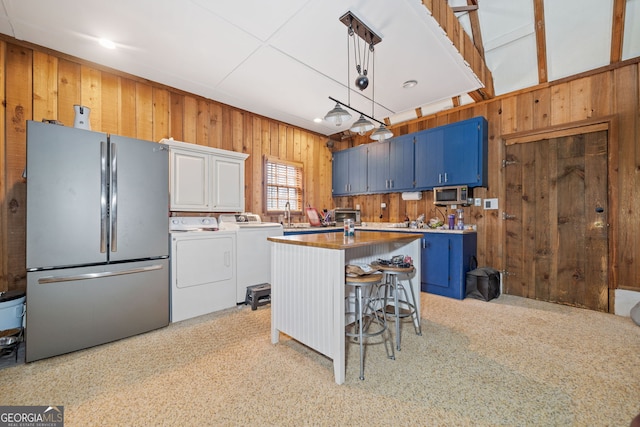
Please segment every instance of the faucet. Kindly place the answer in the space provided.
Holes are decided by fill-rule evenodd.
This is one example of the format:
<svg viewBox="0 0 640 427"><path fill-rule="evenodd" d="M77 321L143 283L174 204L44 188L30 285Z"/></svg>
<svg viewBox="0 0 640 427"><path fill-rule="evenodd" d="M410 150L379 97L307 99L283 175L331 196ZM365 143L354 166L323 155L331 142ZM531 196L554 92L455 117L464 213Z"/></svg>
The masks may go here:
<svg viewBox="0 0 640 427"><path fill-rule="evenodd" d="M290 203L287 201L285 205L285 218L287 223L287 227L291 227L291 220Z"/></svg>

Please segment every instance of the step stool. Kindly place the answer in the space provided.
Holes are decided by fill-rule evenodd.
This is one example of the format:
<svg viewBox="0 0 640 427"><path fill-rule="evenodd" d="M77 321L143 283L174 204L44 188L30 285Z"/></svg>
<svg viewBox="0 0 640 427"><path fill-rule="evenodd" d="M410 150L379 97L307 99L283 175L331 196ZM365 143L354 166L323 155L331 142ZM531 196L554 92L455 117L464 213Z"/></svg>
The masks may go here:
<svg viewBox="0 0 640 427"><path fill-rule="evenodd" d="M269 283L264 283L262 284L248 286L246 293L245 304L250 304L252 310L256 310L258 306L261 306L270 303L270 295L271 287Z"/></svg>

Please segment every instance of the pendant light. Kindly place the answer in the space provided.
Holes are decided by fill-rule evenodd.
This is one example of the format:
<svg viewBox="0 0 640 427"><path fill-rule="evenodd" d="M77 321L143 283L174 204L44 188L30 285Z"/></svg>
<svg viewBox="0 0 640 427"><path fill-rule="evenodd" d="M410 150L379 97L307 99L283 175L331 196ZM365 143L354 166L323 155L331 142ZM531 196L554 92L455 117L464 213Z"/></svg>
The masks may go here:
<svg viewBox="0 0 640 427"><path fill-rule="evenodd" d="M343 122L351 119L351 114L347 111L341 107L339 103L336 103L336 105L333 109L328 112L324 118L327 122L333 123L337 126L341 126Z"/></svg>
<svg viewBox="0 0 640 427"><path fill-rule="evenodd" d="M376 140L380 142L382 142L389 138L393 137L393 133L389 130L388 130L384 124L381 124L379 128L373 132L370 136L371 139Z"/></svg>
<svg viewBox="0 0 640 427"><path fill-rule="evenodd" d="M359 119L355 122L353 124L351 128L350 129L351 131L357 133L362 136L363 135L374 128L374 125L361 114Z"/></svg>

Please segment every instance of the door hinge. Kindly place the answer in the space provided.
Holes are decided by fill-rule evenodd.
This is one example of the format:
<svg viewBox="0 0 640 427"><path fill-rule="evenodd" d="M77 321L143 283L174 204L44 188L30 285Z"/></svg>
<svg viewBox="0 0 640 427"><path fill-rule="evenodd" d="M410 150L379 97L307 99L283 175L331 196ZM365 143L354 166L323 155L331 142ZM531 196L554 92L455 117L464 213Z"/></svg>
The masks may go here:
<svg viewBox="0 0 640 427"><path fill-rule="evenodd" d="M503 159L502 162L502 168L504 168L509 165L518 163L517 161L513 161L505 159Z"/></svg>
<svg viewBox="0 0 640 427"><path fill-rule="evenodd" d="M503 211L502 215L502 219L505 220L514 219L517 217L514 215L510 215Z"/></svg>

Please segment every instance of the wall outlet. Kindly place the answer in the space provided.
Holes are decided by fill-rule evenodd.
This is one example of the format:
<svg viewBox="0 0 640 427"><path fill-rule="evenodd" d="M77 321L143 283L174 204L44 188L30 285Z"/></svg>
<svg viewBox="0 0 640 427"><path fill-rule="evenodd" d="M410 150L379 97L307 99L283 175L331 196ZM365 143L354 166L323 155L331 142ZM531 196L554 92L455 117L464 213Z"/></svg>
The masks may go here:
<svg viewBox="0 0 640 427"><path fill-rule="evenodd" d="M384 209L386 208L386 203L381 203L381 208Z"/></svg>
<svg viewBox="0 0 640 427"><path fill-rule="evenodd" d="M482 205L482 199L480 198L475 198L474 201L474 206L481 207Z"/></svg>
<svg viewBox="0 0 640 427"><path fill-rule="evenodd" d="M484 202L484 209L487 210L497 210L498 208L498 200L497 198L493 198L491 199L485 199Z"/></svg>

